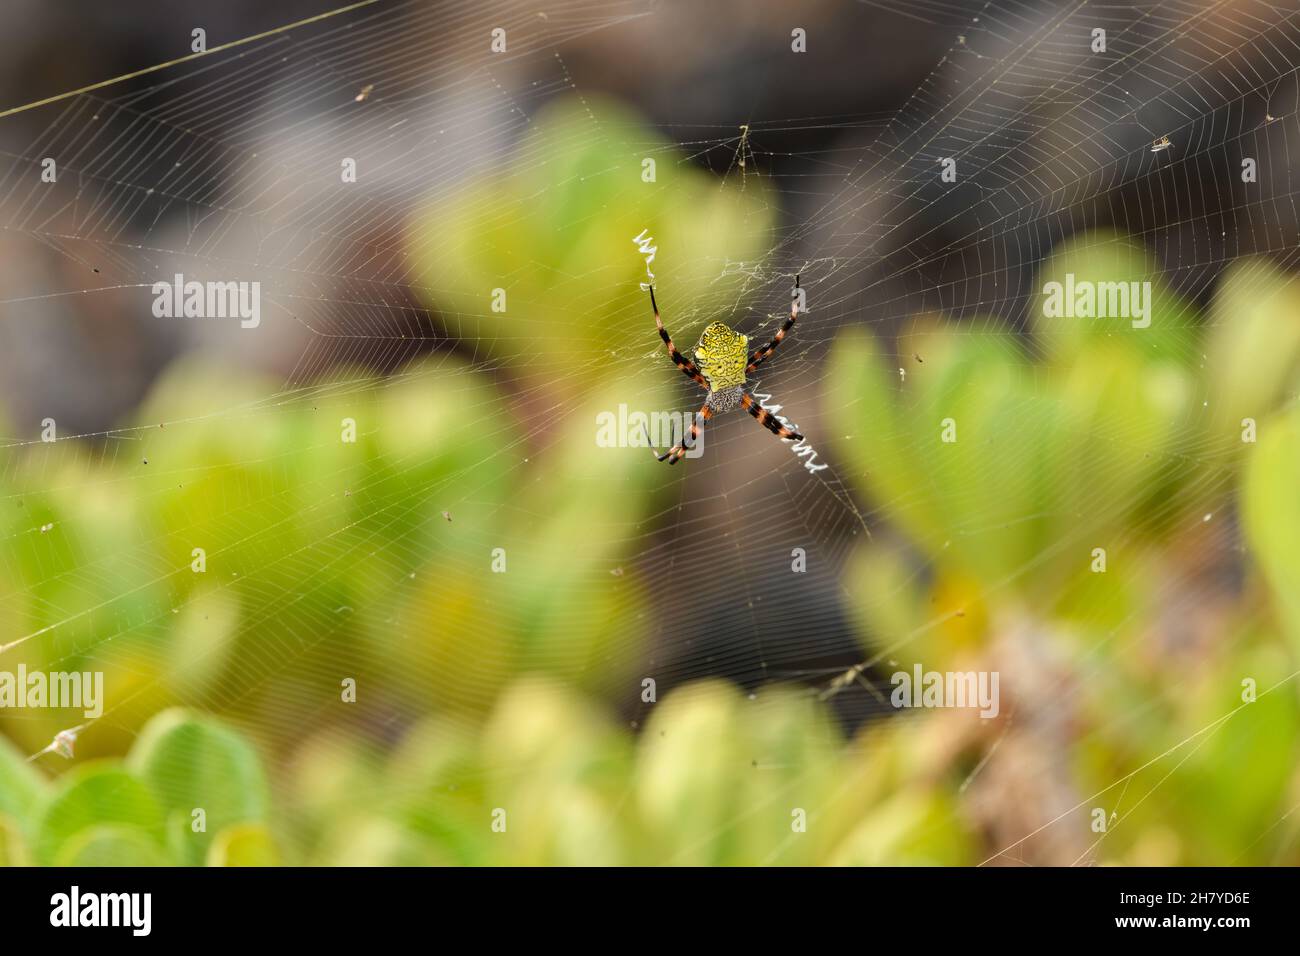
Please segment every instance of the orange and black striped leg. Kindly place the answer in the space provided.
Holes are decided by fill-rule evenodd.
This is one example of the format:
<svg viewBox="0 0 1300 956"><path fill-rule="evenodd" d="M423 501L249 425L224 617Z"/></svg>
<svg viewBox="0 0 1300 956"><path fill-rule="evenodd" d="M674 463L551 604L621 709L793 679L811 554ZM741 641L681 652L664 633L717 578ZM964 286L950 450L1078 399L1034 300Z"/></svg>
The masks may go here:
<svg viewBox="0 0 1300 956"><path fill-rule="evenodd" d="M667 452L660 454L650 442L648 432L646 432L647 443L658 461L667 461L670 465L674 464L694 447L705 424L713 415L712 407L707 402L695 415L689 430L689 434Z"/></svg>
<svg viewBox="0 0 1300 956"><path fill-rule="evenodd" d="M780 421L768 411L762 408L758 401L746 391L741 398L741 404L757 421L780 438L796 441L802 440L803 436L782 425Z"/></svg>
<svg viewBox="0 0 1300 956"><path fill-rule="evenodd" d="M685 358L675 346L661 319L655 300L653 286L650 290L651 303L657 327L660 335L666 346L671 359L682 371L685 375L707 390L709 389L709 384L695 365L689 359Z"/></svg>
<svg viewBox="0 0 1300 956"><path fill-rule="evenodd" d="M746 373L752 372L773 353L786 336L795 323L798 315L798 293L800 277L796 275L795 286L795 297L792 303L790 316L768 345L755 351L750 357L750 361L746 369Z"/></svg>

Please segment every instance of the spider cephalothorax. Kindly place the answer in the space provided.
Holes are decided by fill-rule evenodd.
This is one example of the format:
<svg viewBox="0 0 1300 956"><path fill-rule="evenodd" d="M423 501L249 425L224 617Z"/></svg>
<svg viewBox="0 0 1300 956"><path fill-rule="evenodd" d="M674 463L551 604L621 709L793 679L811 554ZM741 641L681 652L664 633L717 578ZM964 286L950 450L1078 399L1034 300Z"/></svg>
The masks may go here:
<svg viewBox="0 0 1300 956"><path fill-rule="evenodd" d="M786 427L760 404L745 388L747 376L772 354L795 323L797 317L799 277L795 277L796 298L792 301L790 317L768 345L752 353L748 353L748 338L720 322L711 323L704 331L694 351L696 363L686 359L676 348L661 319L654 296L654 289L650 289L651 301L658 330L674 363L689 377L707 390L706 402L695 416L689 435L662 455L656 454L658 460L674 464L683 457L697 438L703 426L714 414L742 406L758 421L782 439L801 440L803 436Z"/></svg>

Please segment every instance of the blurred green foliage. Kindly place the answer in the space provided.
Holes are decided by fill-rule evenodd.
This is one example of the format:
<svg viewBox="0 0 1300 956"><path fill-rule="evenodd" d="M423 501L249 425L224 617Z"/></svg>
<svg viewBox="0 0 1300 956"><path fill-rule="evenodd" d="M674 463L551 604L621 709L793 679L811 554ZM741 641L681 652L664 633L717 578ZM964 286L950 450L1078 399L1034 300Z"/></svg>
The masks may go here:
<svg viewBox="0 0 1300 956"><path fill-rule="evenodd" d="M1300 710L1295 683L1300 520L1295 397L1300 378L1300 284L1261 261L1245 261L1228 270L1205 317L1153 280L1152 327L1133 329L1127 320L1048 319L1032 308L1030 334L921 318L888 344L855 328L839 338L830 363L828 400L856 424L835 449L865 498L882 503L891 530L861 548L847 576L865 647L888 654L902 669L997 670L1002 675L1003 746L973 783L1022 788L1019 805L980 812L983 825L997 830L1000 812L1031 818L1035 781L1019 779L1011 760L1048 761L1058 749L1069 793L1042 796L1044 824L1063 813L1077 834L1090 835L1089 814L1099 807L1117 831L1074 841L1078 860L1214 864L1298 860L1293 830L1279 826L1300 792ZM1118 238L1097 234L1066 246L1046 264L1040 280L1143 280L1155 273L1139 249ZM1255 578L1233 583L1239 508L1244 514L1245 549L1258 558L1280 615L1256 613L1269 602ZM976 730L963 744L976 760L994 740ZM896 370L915 354L904 380ZM1247 704L1246 680L1259 696ZM957 440L942 440L946 423Z"/></svg>
<svg viewBox="0 0 1300 956"><path fill-rule="evenodd" d="M921 317L892 344L854 327L839 337L828 359L825 402L847 424L833 449L836 467L887 520L853 557L842 581L866 653L903 668L1000 670L1004 716L902 715L845 737L815 694L772 685L749 697L715 680L675 689L634 729L612 713L609 687L631 688L653 616L637 576L620 574L670 488L642 453L574 454L569 437L627 397L618 359L658 350L637 284L645 268L630 239L645 228L675 256L662 304L688 317L740 299L744 276L726 264L761 261L774 212L761 184L738 191L693 168L634 116L595 100L535 116L508 166L479 172L414 217L408 252L450 332L482 353L440 353L390 379L347 367L295 393L249 373L189 358L168 370L122 436L16 449L0 472L0 634L0 667L106 671L109 717L83 729L71 765L52 753L27 761L81 714L0 714L0 861L11 864L974 864L1010 846L1030 860L1154 863L1300 862L1285 815L1298 799L1296 661L1300 638L1300 414L1297 409L1300 288L1262 261L1233 266L1204 315L1156 283L1152 325L1034 317L1027 331ZM1154 269L1137 247L1096 234L1061 250L1040 276L1146 280ZM1103 841L1088 826L1095 807L1115 816ZM1017 841L1040 823L1061 845ZM509 576L490 574L493 548L505 549ZM657 158L657 183L641 181L641 157ZM490 311L491 289L505 285L508 311ZM357 703L340 702L341 679L357 680ZM1242 442L1243 418L1257 421L1258 442ZM1106 548L1106 574L1091 571L1096 547ZM1255 703L1241 701L1245 678L1259 688ZM1225 570L1239 543L1248 558ZM939 440L949 417L958 441ZM340 440L350 418L358 441Z"/></svg>
<svg viewBox="0 0 1300 956"><path fill-rule="evenodd" d="M1293 646L1300 649L1300 404L1293 404L1288 412L1271 420L1263 430L1245 478L1245 522L1261 569L1272 586L1272 591Z"/></svg>
<svg viewBox="0 0 1300 956"><path fill-rule="evenodd" d="M249 743L211 719L175 709L160 713L150 721L124 761L105 759L86 761L50 782L0 737L0 832L5 833L4 861L12 865L102 866L106 865L145 866L228 862L227 857L208 848L227 847L236 833L246 840L250 831L264 834L269 791L257 757Z"/></svg>
<svg viewBox="0 0 1300 956"><path fill-rule="evenodd" d="M633 238L645 233L662 252L648 267L657 276L660 305L681 330L690 324L683 316L712 315L735 304L751 270L763 261L776 213L763 178L721 181L700 169L636 115L611 100L592 98L558 100L532 119L508 166L489 170L432 201L414 220L407 250L431 299L458 337L478 344L484 359L511 360L516 376L543 376L550 391L590 384L591 378L621 373L618 364L601 360L629 348L639 355L657 341L639 334L630 341L624 329L644 330L650 319L645 293L638 291L648 268ZM493 289L506 291L505 312L491 309ZM576 363L583 371L569 383L560 380ZM646 182L645 161L654 162L653 181Z"/></svg>

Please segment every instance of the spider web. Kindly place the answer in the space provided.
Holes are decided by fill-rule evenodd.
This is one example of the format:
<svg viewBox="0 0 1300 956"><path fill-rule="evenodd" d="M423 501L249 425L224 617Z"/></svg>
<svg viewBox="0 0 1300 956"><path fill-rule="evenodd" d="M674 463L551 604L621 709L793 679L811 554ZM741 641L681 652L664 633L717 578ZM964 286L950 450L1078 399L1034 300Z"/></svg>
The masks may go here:
<svg viewBox="0 0 1300 956"><path fill-rule="evenodd" d="M626 505L595 512L589 534L612 543L571 580L565 619L582 632L621 612L599 662L575 645L538 649L532 666L575 674L634 722L645 715L628 675L654 674L661 689L722 675L757 693L772 680L803 680L850 728L888 709L872 673L918 634L875 635L877 652L865 664L845 572L867 541L911 503L862 496L843 449L873 423L848 419L830 401L832 344L850 327L898 337L898 405L916 407L908 382L926 374L925 340L908 322L928 313L965 332L1000 336L1027 377L1050 371L1055 354L1025 331L1044 266L1064 242L1108 229L1144 243L1174 326L1191 327L1227 265L1259 254L1290 270L1299 254L1290 146L1300 129L1296 92L1300 13L1263 2L1058 3L873 1L846 15L851 25L919 23L939 55L897 109L852 113L811 79L783 74L788 34L763 37L743 116L708 100L662 105L655 71L692 15L644 2L470 5L381 2L0 118L0 218L5 246L6 377L75 379L96 360L59 342L79 308L111 338L118 327L159 366L189 348L259 372L230 386L202 363L186 368L191 397L168 391L147 405L148 424L91 428L48 445L11 421L2 474L14 510L36 489L50 499L103 487L131 504L115 538L93 544L63 535L63 517L15 523L2 548L11 567L34 549L59 549L58 572L3 589L4 653L145 674L81 732L91 746L113 753L137 728L161 680L170 698L235 716L267 752L282 754L332 707L340 673L382 685L387 702L363 732L380 745L426 706L427 684L452 669L461 704L487 699L513 660L491 640L472 661L439 645L386 670L364 655L386 631L416 641L404 589L483 575L496 544L539 578L552 554L527 539L500 541L499 521L543 525L552 500L505 495L485 465L522 487L557 471L582 495L584 459L625 456ZM539 203L604 183L616 205L658 201L690 172L743 212L701 212L703 230L735 230L735 253L695 255L668 221L639 222L658 241L653 276L665 322L683 350L717 317L763 344L783 319L798 274L808 309L753 386L805 433L819 470L739 413L709 423L702 456L668 469L639 449L594 447L590 411L616 403L689 412L702 400L670 365L655 334L632 228L590 268L571 258L539 302L512 297L499 317L478 274L456 271L458 234L410 231L424 211L461 198L485 171L537 183L536 193L474 192L454 221L526 243ZM445 474L423 467L429 445L385 438L363 414L356 420L372 471L326 457L343 417L436 384L441 427L465 449ZM261 282L261 326L148 319L151 286L173 277ZM158 677L178 617L194 627L232 602L241 604L239 664L203 685ZM526 606L502 602L472 618L435 622L449 643L528 629ZM225 465L177 468L168 461L191 444L235 442L242 431L285 430L278 448L233 445ZM232 472L230 497L140 518L174 486L211 481ZM202 593L188 586L190 548L201 538L221 579ZM567 169L549 153L597 145L615 159L600 170ZM641 100L660 121L633 122L597 102L605 89ZM1227 455L1221 447L1174 446L1163 463L1172 473ZM599 40L629 52L623 77L603 75L589 45ZM993 473L1034 467L1035 450L1021 445L981 463ZM498 284L510 294L544 266L525 249ZM722 42L744 26L700 13L696 43ZM1100 473L1086 503L1101 514L1129 511ZM587 119L534 138L547 109L566 103ZM1228 495L1230 472L1208 469L1195 492L1211 503ZM807 113L773 115L776 83L795 84ZM844 42L821 54L827 31L810 11L810 58L849 56ZM1248 191L1237 178L1241 156L1261 157L1261 183ZM258 689L288 673L295 692L268 699ZM58 182L34 187L44 157L58 157ZM551 223L557 244L587 228L587 222ZM487 32L499 25L510 39L505 53L490 53ZM1150 527L1178 517L1172 501L1144 518ZM998 531L978 524L951 531L975 542ZM340 157L356 159L357 182L340 182ZM1218 550L1235 548L1233 530L1210 531ZM806 551L809 573L790 574L793 549ZM1107 27L1108 53L1089 49L1096 26ZM646 156L659 160L659 182L640 178ZM15 422L43 417L18 401ZM956 162L955 183L938 175L945 159ZM1143 435L1092 436L1139 445ZM1167 584L1176 611L1187 589ZM465 527L452 545L431 540Z"/></svg>

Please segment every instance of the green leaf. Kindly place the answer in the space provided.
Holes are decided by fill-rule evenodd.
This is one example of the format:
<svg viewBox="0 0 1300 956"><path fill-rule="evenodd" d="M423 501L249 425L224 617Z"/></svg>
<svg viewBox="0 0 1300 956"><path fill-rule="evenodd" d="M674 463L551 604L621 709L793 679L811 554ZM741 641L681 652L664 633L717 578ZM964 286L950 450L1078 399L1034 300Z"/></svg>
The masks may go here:
<svg viewBox="0 0 1300 956"><path fill-rule="evenodd" d="M85 828L65 842L55 857L54 865L64 867L104 867L108 866L153 867L169 866L171 862L158 844L140 830L115 824Z"/></svg>
<svg viewBox="0 0 1300 956"><path fill-rule="evenodd" d="M47 781L26 759L8 739L0 736L0 815L8 815L20 823L29 819L29 813L38 801L46 788Z"/></svg>
<svg viewBox="0 0 1300 956"><path fill-rule="evenodd" d="M28 850L17 821L0 813L0 867L30 866L31 862Z"/></svg>
<svg viewBox="0 0 1300 956"><path fill-rule="evenodd" d="M162 829L162 813L146 786L125 770L109 762L90 762L73 770L60 779L55 790L46 800L38 815L35 855L39 865L52 865L65 843L85 829L96 825L114 823L137 830L143 838L150 840L161 847Z"/></svg>
<svg viewBox="0 0 1300 956"><path fill-rule="evenodd" d="M269 831L263 826L255 824L239 824L225 829L216 834L209 849L206 862L208 866L251 867L268 867L281 865L280 856Z"/></svg>
<svg viewBox="0 0 1300 956"><path fill-rule="evenodd" d="M1245 475L1243 513L1247 537L1273 590L1276 601L1294 646L1300 646L1300 493L1300 411L1300 406L1284 417L1261 422L1258 443L1250 452Z"/></svg>
<svg viewBox="0 0 1300 956"><path fill-rule="evenodd" d="M1261 259L1242 259L1230 265L1216 291L1210 315L1211 327L1204 351L1208 385L1211 391L1210 412L1219 435L1232 438L1236 447L1243 416L1259 419L1283 400L1300 364L1300 281Z"/></svg>
<svg viewBox="0 0 1300 956"><path fill-rule="evenodd" d="M126 763L146 782L167 816L168 828L184 861L197 866L203 862L214 834L233 824L264 819L268 802L267 784L255 750L240 735L211 719L198 717L178 708L159 713L144 728ZM204 810L205 826L203 832L194 832L190 825L196 808Z"/></svg>

